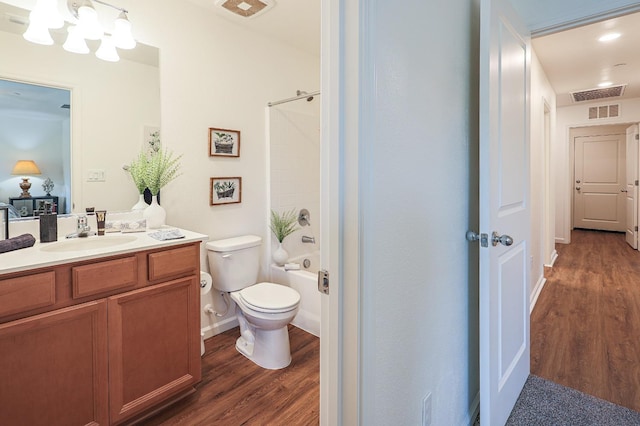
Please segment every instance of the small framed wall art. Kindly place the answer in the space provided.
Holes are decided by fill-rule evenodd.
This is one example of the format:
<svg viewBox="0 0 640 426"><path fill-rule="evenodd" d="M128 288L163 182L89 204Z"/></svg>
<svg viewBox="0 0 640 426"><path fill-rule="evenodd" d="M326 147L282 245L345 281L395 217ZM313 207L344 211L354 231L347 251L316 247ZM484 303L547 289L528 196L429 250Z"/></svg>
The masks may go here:
<svg viewBox="0 0 640 426"><path fill-rule="evenodd" d="M240 157L240 131L227 129L213 128L209 128L209 156Z"/></svg>
<svg viewBox="0 0 640 426"><path fill-rule="evenodd" d="M225 204L241 203L242 185L242 177L212 177L210 180L210 205L213 206Z"/></svg>

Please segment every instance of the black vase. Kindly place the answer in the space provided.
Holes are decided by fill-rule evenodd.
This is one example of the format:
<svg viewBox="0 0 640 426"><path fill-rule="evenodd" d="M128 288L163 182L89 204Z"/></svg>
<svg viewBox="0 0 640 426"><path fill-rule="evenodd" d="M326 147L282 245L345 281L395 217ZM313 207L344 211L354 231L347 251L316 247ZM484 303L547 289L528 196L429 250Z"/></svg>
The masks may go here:
<svg viewBox="0 0 640 426"><path fill-rule="evenodd" d="M151 204L152 200L152 196L150 191L147 187L144 192L144 199L147 204ZM160 205L160 192L159 191L156 198L157 198L158 205L159 203Z"/></svg>

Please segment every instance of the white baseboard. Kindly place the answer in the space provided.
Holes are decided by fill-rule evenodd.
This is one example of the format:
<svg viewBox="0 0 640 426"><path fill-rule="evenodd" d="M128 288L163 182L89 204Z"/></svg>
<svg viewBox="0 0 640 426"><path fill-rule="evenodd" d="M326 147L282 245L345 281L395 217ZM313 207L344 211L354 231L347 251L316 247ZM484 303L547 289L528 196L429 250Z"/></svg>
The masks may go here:
<svg viewBox="0 0 640 426"><path fill-rule="evenodd" d="M474 426L475 425L475 421L479 413L480 407L480 393L478 392L475 397L469 409L470 416L467 420L466 424L470 426Z"/></svg>
<svg viewBox="0 0 640 426"><path fill-rule="evenodd" d="M530 313L532 312L534 308L538 298L543 288L546 283L546 278L543 276L541 276L534 287L531 295L530 304Z"/></svg>
<svg viewBox="0 0 640 426"><path fill-rule="evenodd" d="M201 328L201 333L204 333L204 338L207 339L214 336L222 333L235 327L239 326L236 316L232 316L219 322L217 322L212 325Z"/></svg>
<svg viewBox="0 0 640 426"><path fill-rule="evenodd" d="M558 254L556 250L554 250L551 256L551 260L550 260L549 264L546 264L543 266L548 267L553 267L554 264L558 257Z"/></svg>

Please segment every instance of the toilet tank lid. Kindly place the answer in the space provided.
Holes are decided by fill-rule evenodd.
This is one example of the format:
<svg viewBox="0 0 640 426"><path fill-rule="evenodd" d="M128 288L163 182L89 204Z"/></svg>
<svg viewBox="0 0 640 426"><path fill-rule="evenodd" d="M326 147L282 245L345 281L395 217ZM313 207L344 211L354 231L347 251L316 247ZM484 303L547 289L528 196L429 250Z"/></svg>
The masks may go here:
<svg viewBox="0 0 640 426"><path fill-rule="evenodd" d="M251 247L257 246L261 244L261 239L259 236L251 235L243 236L207 242L205 247L209 250L219 252L225 252L238 250Z"/></svg>

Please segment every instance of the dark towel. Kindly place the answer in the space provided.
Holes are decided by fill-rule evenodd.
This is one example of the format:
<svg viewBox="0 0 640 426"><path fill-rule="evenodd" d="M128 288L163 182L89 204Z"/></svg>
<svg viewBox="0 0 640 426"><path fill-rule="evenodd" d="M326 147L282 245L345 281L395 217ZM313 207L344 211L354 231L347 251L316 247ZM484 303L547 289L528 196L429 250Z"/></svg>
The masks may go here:
<svg viewBox="0 0 640 426"><path fill-rule="evenodd" d="M4 240L0 241L0 253L3 253L11 251L30 247L34 245L36 240L33 235L29 234L22 234L22 235Z"/></svg>

